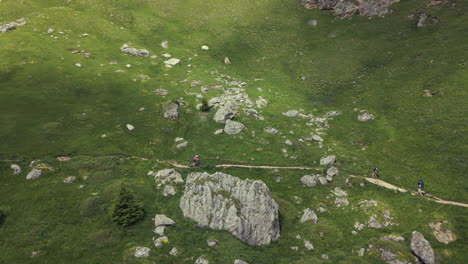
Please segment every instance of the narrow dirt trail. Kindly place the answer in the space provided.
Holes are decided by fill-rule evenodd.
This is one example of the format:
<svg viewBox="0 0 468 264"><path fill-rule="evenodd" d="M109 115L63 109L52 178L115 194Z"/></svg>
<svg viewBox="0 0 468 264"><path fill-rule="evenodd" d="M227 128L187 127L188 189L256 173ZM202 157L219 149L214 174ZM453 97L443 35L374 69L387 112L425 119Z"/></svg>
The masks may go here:
<svg viewBox="0 0 468 264"><path fill-rule="evenodd" d="M252 168L271 169L289 169L308 170L314 169L317 170L321 170L318 168L309 167L299 166L279 166L259 165L251 165L233 164L220 164L215 166L218 168L227 168L231 167L246 168Z"/></svg>
<svg viewBox="0 0 468 264"><path fill-rule="evenodd" d="M395 190L399 192L405 193L410 191L406 189L399 187L378 179L370 178L361 176L349 175L352 177L358 178L362 178L369 182L374 184L391 190ZM424 197L425 199L433 201L438 203L459 206L468 208L468 204L452 201L442 199L433 195L425 193L427 194ZM411 193L413 195L418 195L418 193L414 191L409 192Z"/></svg>

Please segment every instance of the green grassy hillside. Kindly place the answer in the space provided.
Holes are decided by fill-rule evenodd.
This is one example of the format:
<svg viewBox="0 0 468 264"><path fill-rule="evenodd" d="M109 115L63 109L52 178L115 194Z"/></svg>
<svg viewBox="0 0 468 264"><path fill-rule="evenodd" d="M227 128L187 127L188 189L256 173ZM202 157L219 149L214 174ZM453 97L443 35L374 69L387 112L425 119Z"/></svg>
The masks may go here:
<svg viewBox="0 0 468 264"><path fill-rule="evenodd" d="M237 257L251 263L321 263L320 255L327 254L334 263L381 263L380 255L371 253L361 257L352 252L376 242L381 235L396 233L408 239L402 252L410 257L409 242L413 229L422 232L434 247L438 263L465 263L468 257L466 208L438 204L407 194L400 194L374 186L360 187L358 179L351 186L344 184L349 175L370 175L374 166L379 167L382 180L414 191L418 179L424 179L428 193L447 199L467 203L467 106L466 31L467 9L466 0L439 7L427 7L428 1L405 1L392 5L393 13L384 18L353 17L340 20L329 11L304 9L299 0L213 1L75 0L71 1L3 0L0 4L0 24L25 18L28 24L0 35L0 210L5 215L0 222L0 263L192 263L203 254L213 263L231 263ZM320 157L332 154L337 156L340 173L332 184L306 189L299 180L306 172L281 170L282 179L279 183L273 170L226 169L226 173L242 178L259 179L265 182L280 205L282 238L268 246L248 247L228 233L201 228L183 217L178 205L182 186L175 197L167 198L157 192L148 171L169 167L165 159L187 164L194 153L201 156L204 171L215 172L215 164L230 163L261 165L319 167ZM208 99L220 95L219 89L210 89L206 94L190 84L200 80L202 86L225 85L234 78L249 84L243 88L253 101L262 96L270 103L264 108L256 108L265 120L241 114L236 118L247 127L238 135L213 135L214 131L224 127L212 120L216 110L203 114L195 108L202 101L192 93L199 93ZM369 229L352 236L353 223L369 217L358 208L334 208L332 199L326 197L337 185L347 190L353 205L364 199L376 199L392 211L399 225L378 231ZM121 230L112 223L106 210L120 182L128 182L147 212L143 221L127 230ZM168 231L169 244L160 249L153 248L148 259L133 258L134 246L151 244L154 213L165 213L178 223ZM308 125L309 119L283 116L282 112L301 109L302 113L320 117L329 111L341 111L339 115L328 121L323 145L299 140L310 136L316 127ZM458 239L447 246L436 241L427 223L446 219ZM321 225L309 226L299 224L300 212L308 206L315 210L321 204L327 205L328 212L319 215ZM50 164L55 169L32 181L24 179L34 158ZM172 100L182 102L179 121L168 121L163 116L163 105ZM439 22L418 29L417 20L407 17L421 10L440 18ZM149 50L153 58L134 57L120 52L124 43ZM314 242L314 252L289 250L291 246L301 246L298 233ZM182 60L180 64L168 69L164 64L164 52ZM368 110L376 119L365 123L357 120L358 110ZM208 237L222 241L217 249L206 247ZM189 142L186 148L176 148L175 137L182 137ZM23 168L21 175L13 175L10 166L14 162ZM78 176L78 181L68 186L61 182L68 176ZM264 132L265 127L276 127L282 134L274 135ZM425 89L444 92L431 97L423 97ZM181 254L174 258L167 254L174 245ZM55 156L72 156L69 162L58 162ZM153 92L165 88L169 93L165 97ZM319 21L316 27L306 24L311 18ZM294 203L293 195L302 197L302 204ZM161 48L161 41L168 41L169 49ZM40 250L40 256L31 258L31 252ZM129 131L125 124L132 124L136 129ZM86 50L90 55L71 53ZM286 138L293 142L293 146L285 145ZM233 64L223 64L226 56ZM146 75L151 79L143 80L138 75ZM181 170L184 177L191 171Z"/></svg>

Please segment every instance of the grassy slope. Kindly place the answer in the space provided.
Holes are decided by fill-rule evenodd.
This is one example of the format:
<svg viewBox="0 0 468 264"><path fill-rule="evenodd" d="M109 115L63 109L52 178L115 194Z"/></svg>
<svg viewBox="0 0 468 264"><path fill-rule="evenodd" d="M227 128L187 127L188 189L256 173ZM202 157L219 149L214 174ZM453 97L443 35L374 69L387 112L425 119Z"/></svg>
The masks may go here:
<svg viewBox="0 0 468 264"><path fill-rule="evenodd" d="M325 141L336 144L331 152L338 156L343 173L367 174L374 164L381 169L384 180L412 189L418 178L425 178L429 192L446 198L466 202L466 113L466 75L463 22L466 18L466 9L460 4L457 9L427 9L443 18L438 24L419 29L405 16L426 4L423 0L395 4L395 13L383 20L354 17L350 20L339 20L326 11L305 10L295 0L246 2L212 1L204 3L197 1L73 1L71 5L64 5L64 1L3 1L0 5L0 17L4 23L22 17L28 18L28 25L0 36L0 156L6 158L19 157L27 160L66 154L90 153L94 154L119 153L162 159L186 160L195 152L201 154L209 168L216 160L248 163L313 165L324 153L316 146L294 141L310 132L303 129L305 121L283 117L280 112L302 108L307 112L340 110L344 113L332 122ZM226 234L196 228L182 217L175 198L168 204L156 194L150 180L143 176L152 164L128 163L112 160L109 167L98 173L83 193L74 186L62 186L61 181L65 176L90 173L78 162L39 181L24 183L24 177L13 178L3 164L0 206L9 215L1 230L9 239L2 244L7 260L36 261L29 258L31 250L42 249L50 263L64 262L72 256L77 262L98 263L105 261L132 262L129 248L146 241L150 246L151 214L125 236L112 226L105 214L95 213L89 218L79 210L94 191L105 194L117 181L132 181L148 212L164 211L181 222L169 236L175 245L185 251L182 258L199 255L199 247L217 263L237 258L242 251L245 261L270 264L272 260L303 263L310 257L326 252L337 259L349 255L350 250L363 247L378 234L370 232L348 241L353 221L362 221L357 212L345 211L340 218L338 211L323 218L331 234L321 241L314 229L297 226L297 212L306 207L292 204L291 195L298 195L314 204L322 200L330 188L316 189L310 194L299 185L299 174L291 174L287 181L277 184L265 172L234 170L232 175L264 179L281 203L283 238L269 247L249 248ZM249 82L248 92L251 97L262 95L272 103L261 112L267 118L263 123L244 117L239 118L250 130L236 137L210 135L219 126L211 121L201 121L194 108L196 101L183 93L190 88L181 80L201 80L206 84L213 84L212 69ZM427 237L431 236L426 224L434 219L449 219L458 235L466 237L464 210L428 203L369 187L352 191L355 199L374 198L389 204L402 220L398 232L409 232L419 226ZM167 122L161 116L161 107L166 101L182 97L188 102L178 122ZM462 240L450 246L442 246L432 239L438 253L451 263L463 263L466 242ZM284 138L265 135L261 130L267 125L296 133L289 136L296 144L287 150L300 159L292 161L282 156ZM297 233L308 234L317 249L317 253L285 252L284 248L299 243L294 238ZM117 49L127 41L160 56L154 60L126 56ZM376 121L365 124L356 122L354 108L367 109L377 115ZM170 69L163 68L161 55L165 51L183 60L183 65ZM219 255L215 249L206 251L205 241L209 235L226 242ZM176 136L183 136L190 141L188 149L176 150L173 141ZM422 98L422 89L444 90L446 95L429 98ZM170 93L165 99L150 92L158 88L168 89ZM74 50L85 50L94 54L89 59L70 53ZM147 82L132 81L140 73L153 78ZM305 22L312 17L320 22L317 28L308 27ZM158 44L169 39L170 50L163 50ZM135 125L137 130L130 132L124 129L127 122ZM226 55L234 62L229 67L221 63ZM54 27L57 40L44 33ZM199 49L204 43L211 47L208 53ZM157 261L169 262L162 256L154 256ZM125 69L127 73L114 73L118 69ZM104 133L109 136L104 141L99 136ZM333 254L329 248L339 245ZM119 65L108 65L115 59ZM80 62L82 69L73 65ZM145 111L137 112L144 105Z"/></svg>

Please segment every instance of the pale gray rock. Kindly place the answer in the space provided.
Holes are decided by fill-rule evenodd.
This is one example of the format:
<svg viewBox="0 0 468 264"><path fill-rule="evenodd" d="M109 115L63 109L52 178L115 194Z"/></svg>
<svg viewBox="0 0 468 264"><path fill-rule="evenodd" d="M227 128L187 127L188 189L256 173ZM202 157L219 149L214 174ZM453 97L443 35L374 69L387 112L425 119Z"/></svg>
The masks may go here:
<svg viewBox="0 0 468 264"><path fill-rule="evenodd" d="M308 222L308 221L314 223L314 224L317 223L318 219L318 218L314 211L309 208L308 208L303 211L303 214L300 220L302 224L303 223Z"/></svg>
<svg viewBox="0 0 468 264"><path fill-rule="evenodd" d="M21 173L22 171L20 166L16 164L13 164L9 167L13 170L13 174L16 175Z"/></svg>
<svg viewBox="0 0 468 264"><path fill-rule="evenodd" d="M398 254L387 249L383 248L381 248L377 249L381 252L381 259L387 263L390 264L409 264L412 263L404 260L399 260L398 258Z"/></svg>
<svg viewBox="0 0 468 264"><path fill-rule="evenodd" d="M207 240L207 245L210 247L215 247L217 245L217 241L213 240Z"/></svg>
<svg viewBox="0 0 468 264"><path fill-rule="evenodd" d="M318 135L314 134L315 135L312 135L311 139L313 140L311 141L319 142L323 142L324 140L323 138Z"/></svg>
<svg viewBox="0 0 468 264"><path fill-rule="evenodd" d="M314 8L325 10L333 10L335 15L344 18L351 16L357 13L362 16L367 16L371 17L374 16L383 17L391 13L392 11L389 7L393 4L400 1L398 0L369 0L365 1L339 0L302 0L301 3L304 7L309 9Z"/></svg>
<svg viewBox="0 0 468 264"><path fill-rule="evenodd" d="M234 262L234 264L248 264L248 263L242 260L238 259L237 258Z"/></svg>
<svg viewBox="0 0 468 264"><path fill-rule="evenodd" d="M317 178L321 185L325 185L329 183L325 177L317 177ZM330 183L332 180L332 176L330 179Z"/></svg>
<svg viewBox="0 0 468 264"><path fill-rule="evenodd" d="M309 187L313 187L317 185L318 177L317 175L306 175L302 177L300 181L305 185Z"/></svg>
<svg viewBox="0 0 468 264"><path fill-rule="evenodd" d="M187 146L188 144L188 142L186 141L184 142L182 142L176 145L176 148L182 148Z"/></svg>
<svg viewBox="0 0 468 264"><path fill-rule="evenodd" d="M336 158L335 155L332 155L325 157L321 159L320 160L320 165L325 166L332 165L336 162Z"/></svg>
<svg viewBox="0 0 468 264"><path fill-rule="evenodd" d="M157 226L154 231L154 233L160 236L164 236L165 226L161 225L163 226Z"/></svg>
<svg viewBox="0 0 468 264"><path fill-rule="evenodd" d="M225 57L224 62L226 65L230 65L231 63L230 59L227 57Z"/></svg>
<svg viewBox="0 0 468 264"><path fill-rule="evenodd" d="M272 134L278 134L279 132L276 128L268 127L263 130L266 132Z"/></svg>
<svg viewBox="0 0 468 264"><path fill-rule="evenodd" d="M169 253L169 255L173 256L177 256L178 254L178 249L174 247L173 247Z"/></svg>
<svg viewBox="0 0 468 264"><path fill-rule="evenodd" d="M166 216L162 214L156 214L154 220L155 225L156 227L161 226L167 226L174 225L175 223L175 221Z"/></svg>
<svg viewBox="0 0 468 264"><path fill-rule="evenodd" d="M209 264L209 261L203 257L200 257L196 259L195 264Z"/></svg>
<svg viewBox="0 0 468 264"><path fill-rule="evenodd" d="M337 175L338 175L339 172L337 168L333 167L329 167L331 168L327 169L327 176L329 176L333 177Z"/></svg>
<svg viewBox="0 0 468 264"><path fill-rule="evenodd" d="M138 246L135 251L134 256L138 258L144 258L149 256L149 253L151 249L150 248Z"/></svg>
<svg viewBox="0 0 468 264"><path fill-rule="evenodd" d="M125 44L121 47L121 51L124 53L134 56L144 57L148 57L150 53L150 52L144 49L139 49L131 47L126 44Z"/></svg>
<svg viewBox="0 0 468 264"><path fill-rule="evenodd" d="M335 187L333 191L333 193L337 196L342 196L340 197L347 196L348 196L348 194L340 188L339 187Z"/></svg>
<svg viewBox="0 0 468 264"><path fill-rule="evenodd" d="M214 133L214 135L222 134L224 130L222 129L217 129Z"/></svg>
<svg viewBox="0 0 468 264"><path fill-rule="evenodd" d="M267 106L269 103L266 99L261 96L260 95L258 99L257 99L255 103L258 108L261 108Z"/></svg>
<svg viewBox="0 0 468 264"><path fill-rule="evenodd" d="M76 179L76 177L74 176L70 176L66 178L62 181L65 183L70 184L68 183L73 183Z"/></svg>
<svg viewBox="0 0 468 264"><path fill-rule="evenodd" d="M176 120L179 118L179 114L178 110L179 108L179 104L175 102L169 102L164 106L163 111L164 109L164 118L172 120Z"/></svg>
<svg viewBox="0 0 468 264"><path fill-rule="evenodd" d="M376 118L375 117L375 116L367 111L365 110L361 110L358 115L357 119L362 122L365 122L370 121Z"/></svg>
<svg viewBox="0 0 468 264"><path fill-rule="evenodd" d="M307 24L310 26L316 27L318 23L318 21L314 19L313 20L309 20Z"/></svg>
<svg viewBox="0 0 468 264"><path fill-rule="evenodd" d="M361 249L357 251L358 256L364 256L365 250L366 249L362 248Z"/></svg>
<svg viewBox="0 0 468 264"><path fill-rule="evenodd" d="M134 130L136 128L134 126L130 124L126 124L127 129L130 131Z"/></svg>
<svg viewBox="0 0 468 264"><path fill-rule="evenodd" d="M424 27L426 25L427 15L426 13L421 13L418 21L417 27Z"/></svg>
<svg viewBox="0 0 468 264"><path fill-rule="evenodd" d="M171 58L165 61L164 62L165 66L170 68L177 65L181 63L181 60L176 58Z"/></svg>
<svg viewBox="0 0 468 264"><path fill-rule="evenodd" d="M168 49L169 48L168 43L168 41L165 41L161 42L161 47L165 49Z"/></svg>
<svg viewBox="0 0 468 264"><path fill-rule="evenodd" d="M42 175L42 171L41 169L37 169L35 168L33 169L27 174L26 179L35 179Z"/></svg>
<svg viewBox="0 0 468 264"><path fill-rule="evenodd" d="M163 192L163 196L166 196L164 197L175 195L176 193L175 187L171 185L168 185L164 186Z"/></svg>
<svg viewBox="0 0 468 264"><path fill-rule="evenodd" d="M323 254L322 253L321 258L325 260L329 260L329 256L327 254Z"/></svg>
<svg viewBox="0 0 468 264"><path fill-rule="evenodd" d="M289 111L282 113L284 115L288 117L296 117L299 113L299 111L295 110L289 110Z"/></svg>
<svg viewBox="0 0 468 264"><path fill-rule="evenodd" d="M179 173L173 169L165 169L159 171L155 174L154 175L155 183L163 185L168 184L180 184L185 182L182 178L181 174Z"/></svg>
<svg viewBox="0 0 468 264"><path fill-rule="evenodd" d="M435 264L435 257L434 252L429 241L426 240L422 234L416 231L413 231L412 235L411 244L411 249L413 253L422 263L427 264Z"/></svg>
<svg viewBox="0 0 468 264"><path fill-rule="evenodd" d="M162 89L157 89L153 91L154 93L165 96L166 95L168 94L168 90Z"/></svg>
<svg viewBox="0 0 468 264"><path fill-rule="evenodd" d="M19 26L23 26L27 24L26 20L23 18L21 18L15 21L11 22L10 22L6 24L0 24L0 33L4 33L8 31L16 29Z"/></svg>
<svg viewBox="0 0 468 264"><path fill-rule="evenodd" d="M335 201L335 205L338 207L340 207L349 205L349 202L347 198L336 198Z"/></svg>
<svg viewBox="0 0 468 264"><path fill-rule="evenodd" d="M230 120L234 118L236 116L237 112L237 105L234 103L230 103L222 106L218 109L213 118L213 120L217 122L218 123L224 123L227 121L225 120Z"/></svg>
<svg viewBox="0 0 468 264"><path fill-rule="evenodd" d="M155 247L160 247L164 244L162 243L166 243L164 241L168 242L166 241L168 241L168 237L167 236L163 236L158 238L157 239L153 238L153 242Z"/></svg>
<svg viewBox="0 0 468 264"><path fill-rule="evenodd" d="M226 120L224 131L225 133L231 135L240 133L245 127L242 123L236 121L228 120L230 119Z"/></svg>
<svg viewBox="0 0 468 264"><path fill-rule="evenodd" d="M433 233L435 237L438 241L442 243L447 244L456 240L456 237L454 233L445 226L448 222L446 221L439 221L441 222L437 222L429 223L429 226L433 229Z"/></svg>
<svg viewBox="0 0 468 264"><path fill-rule="evenodd" d="M405 240L405 238L401 236L392 235L388 235L383 237L382 236L381 240L385 240L392 241L400 243L403 243Z"/></svg>
<svg viewBox="0 0 468 264"><path fill-rule="evenodd" d="M192 219L197 222L199 226L207 226L216 230L227 230L241 240L251 245L266 245L280 237L278 205L271 197L269 189L262 181L244 180L222 173L218 172L210 174L206 173L190 173L187 178L185 191L180 200L180 206L184 216Z"/></svg>
<svg viewBox="0 0 468 264"><path fill-rule="evenodd" d="M307 251L312 251L314 248L311 242L307 240L304 240L304 245Z"/></svg>

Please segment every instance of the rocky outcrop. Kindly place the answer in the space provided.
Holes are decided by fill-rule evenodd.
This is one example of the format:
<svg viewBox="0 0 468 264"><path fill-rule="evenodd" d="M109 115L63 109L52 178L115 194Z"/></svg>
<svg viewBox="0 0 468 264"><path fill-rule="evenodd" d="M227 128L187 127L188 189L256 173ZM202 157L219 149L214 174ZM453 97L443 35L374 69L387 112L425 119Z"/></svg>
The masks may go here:
<svg viewBox="0 0 468 264"><path fill-rule="evenodd" d="M371 17L374 16L383 17L393 12L388 8L393 4L399 2L399 0L356 0L358 1L350 0L302 0L301 3L305 8L311 9L316 8L324 10L333 10L336 15L342 18L345 18L353 15L357 13L362 16L367 16Z"/></svg>
<svg viewBox="0 0 468 264"><path fill-rule="evenodd" d="M230 120L234 118L237 113L237 105L234 103L228 103L224 105L219 107L219 108L216 112L213 118L213 120L217 122L218 123L224 123L228 120Z"/></svg>
<svg viewBox="0 0 468 264"><path fill-rule="evenodd" d="M251 245L266 245L280 237L278 205L273 199L267 186L262 181L244 180L219 172L213 174L205 173L192 173L187 177L185 190L180 200L180 206L184 216L192 219L197 222L199 226L206 226L216 230L224 230L228 231L241 240Z"/></svg>
<svg viewBox="0 0 468 264"><path fill-rule="evenodd" d="M454 233L446 227L447 221L443 221L439 222L429 223L429 226L433 229L433 233L435 237L438 241L442 243L447 244L456 240L456 237Z"/></svg>
<svg viewBox="0 0 468 264"><path fill-rule="evenodd" d="M412 235L411 244L411 249L414 255L424 264L433 264L435 263L435 259L434 252L429 241L426 240L422 234L416 231L413 231Z"/></svg>
<svg viewBox="0 0 468 264"><path fill-rule="evenodd" d="M168 102L164 107L164 118L172 120L176 120L179 118L179 114L178 110L179 108L179 104L176 102Z"/></svg>
<svg viewBox="0 0 468 264"><path fill-rule="evenodd" d="M121 51L124 53L134 56L144 57L148 57L150 53L148 50L143 49L139 49L131 47L126 44L125 44L121 47Z"/></svg>
<svg viewBox="0 0 468 264"><path fill-rule="evenodd" d="M0 33L4 33L8 31L16 29L19 26L23 26L27 24L26 20L23 18L17 20L3 25L4 24L0 24Z"/></svg>

